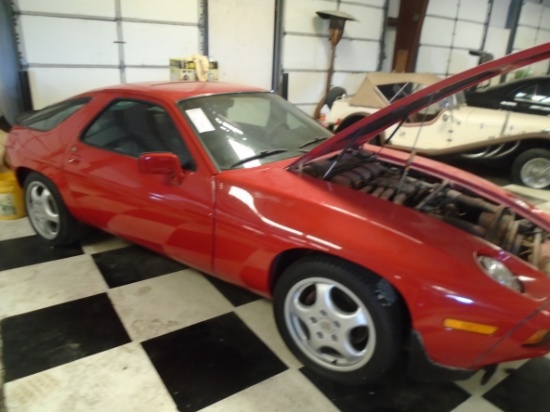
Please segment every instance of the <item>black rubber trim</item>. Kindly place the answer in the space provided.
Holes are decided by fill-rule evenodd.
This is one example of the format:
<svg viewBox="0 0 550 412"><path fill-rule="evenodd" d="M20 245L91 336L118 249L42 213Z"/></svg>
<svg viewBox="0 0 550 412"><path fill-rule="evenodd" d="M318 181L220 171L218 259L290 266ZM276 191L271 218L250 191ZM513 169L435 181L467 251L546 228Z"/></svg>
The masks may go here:
<svg viewBox="0 0 550 412"><path fill-rule="evenodd" d="M412 331L409 344L409 355L408 370L409 376L415 380L422 381L451 381L464 380L469 378L478 370L472 370L446 367L432 361L428 356L423 345L422 340L418 332Z"/></svg>

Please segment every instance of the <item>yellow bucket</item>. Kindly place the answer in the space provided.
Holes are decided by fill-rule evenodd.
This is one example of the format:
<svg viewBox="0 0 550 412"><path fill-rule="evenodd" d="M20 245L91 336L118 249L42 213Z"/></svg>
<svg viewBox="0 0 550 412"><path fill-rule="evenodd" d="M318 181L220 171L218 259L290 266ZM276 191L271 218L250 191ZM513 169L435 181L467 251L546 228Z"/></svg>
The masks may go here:
<svg viewBox="0 0 550 412"><path fill-rule="evenodd" d="M23 191L19 185L13 172L9 171L0 172L0 220L8 220L20 218L26 216L24 201Z"/></svg>

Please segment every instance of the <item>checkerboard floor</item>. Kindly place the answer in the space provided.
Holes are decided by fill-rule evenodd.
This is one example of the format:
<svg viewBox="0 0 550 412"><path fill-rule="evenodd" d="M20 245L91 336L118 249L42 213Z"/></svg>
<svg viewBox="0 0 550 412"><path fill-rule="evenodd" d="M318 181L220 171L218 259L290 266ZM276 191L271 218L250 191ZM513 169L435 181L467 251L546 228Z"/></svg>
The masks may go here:
<svg viewBox="0 0 550 412"><path fill-rule="evenodd" d="M79 246L56 248L45 247L33 233L27 219L0 222L0 317L3 375L3 393L0 397L0 410L15 411L148 411L320 411L521 412L548 412L550 408L550 359L545 358L502 364L487 385L481 385L481 372L467 381L452 383L418 383L408 379L401 363L381 382L361 387L347 387L323 380L307 371L287 350L276 330L269 302L244 290L206 276L180 264L97 231ZM515 191L550 211L550 193L509 186Z"/></svg>

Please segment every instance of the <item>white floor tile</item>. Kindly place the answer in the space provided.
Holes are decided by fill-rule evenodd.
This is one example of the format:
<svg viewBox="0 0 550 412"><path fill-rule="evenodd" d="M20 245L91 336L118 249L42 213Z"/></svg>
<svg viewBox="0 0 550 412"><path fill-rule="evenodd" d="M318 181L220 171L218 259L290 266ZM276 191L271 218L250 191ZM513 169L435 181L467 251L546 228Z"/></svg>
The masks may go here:
<svg viewBox="0 0 550 412"><path fill-rule="evenodd" d="M81 255L70 258L12 269L0 272L0 318L11 316L93 295L107 291L108 287L90 255Z"/></svg>
<svg viewBox="0 0 550 412"><path fill-rule="evenodd" d="M13 220L0 220L0 241L10 239L28 236L34 235L35 233L27 217Z"/></svg>
<svg viewBox="0 0 550 412"><path fill-rule="evenodd" d="M103 352L5 384L6 405L9 412L58 412L62 411L81 412L102 412L111 411L124 412L161 412L176 411L175 405L147 356L139 344L132 343Z"/></svg>
<svg viewBox="0 0 550 412"><path fill-rule="evenodd" d="M84 239L82 242L82 248L85 253L90 254L99 253L122 248L131 245L130 243L120 238L116 237L112 237L98 242L94 242L93 239Z"/></svg>
<svg viewBox="0 0 550 412"><path fill-rule="evenodd" d="M484 370L478 372L468 380L454 382L472 395L481 396L493 388L504 379L509 376L507 370L512 369L516 369L522 366L528 360L521 360L517 361L503 363L499 365L496 371L489 381L484 385L481 384L481 380L484 374Z"/></svg>
<svg viewBox="0 0 550 412"><path fill-rule="evenodd" d="M184 270L109 290L110 298L126 329L133 340L143 341L199 322L232 311L234 307L204 277L191 270Z"/></svg>
<svg viewBox="0 0 550 412"><path fill-rule="evenodd" d="M273 315L273 308L271 302L263 299L236 308L235 311L248 327L253 330L258 337L290 368L298 369L303 366L292 354L287 348L278 332Z"/></svg>
<svg viewBox="0 0 550 412"><path fill-rule="evenodd" d="M451 411L452 412L502 412L501 408L498 408L489 402L482 398L477 396L473 396Z"/></svg>
<svg viewBox="0 0 550 412"><path fill-rule="evenodd" d="M273 411L328 412L339 410L297 370L290 369L284 372L201 410L201 412L262 412Z"/></svg>

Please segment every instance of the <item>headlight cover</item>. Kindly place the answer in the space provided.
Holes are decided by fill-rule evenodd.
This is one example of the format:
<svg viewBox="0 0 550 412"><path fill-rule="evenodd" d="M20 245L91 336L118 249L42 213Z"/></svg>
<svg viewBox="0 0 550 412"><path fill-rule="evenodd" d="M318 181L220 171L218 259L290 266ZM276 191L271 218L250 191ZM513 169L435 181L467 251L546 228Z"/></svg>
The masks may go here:
<svg viewBox="0 0 550 412"><path fill-rule="evenodd" d="M523 293L523 286L519 279L501 262L493 258L486 256L478 256L477 259L481 267L485 273L495 281L500 284L509 288L519 293Z"/></svg>

